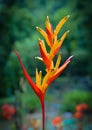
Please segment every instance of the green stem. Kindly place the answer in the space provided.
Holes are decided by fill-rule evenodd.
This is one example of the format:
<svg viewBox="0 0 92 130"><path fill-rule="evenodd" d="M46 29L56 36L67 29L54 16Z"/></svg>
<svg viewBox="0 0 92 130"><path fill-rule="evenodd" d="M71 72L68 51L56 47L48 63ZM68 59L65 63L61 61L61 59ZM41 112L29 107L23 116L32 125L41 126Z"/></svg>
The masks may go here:
<svg viewBox="0 0 92 130"><path fill-rule="evenodd" d="M42 130L45 130L45 105L44 96L43 96L40 101L41 102L42 112Z"/></svg>

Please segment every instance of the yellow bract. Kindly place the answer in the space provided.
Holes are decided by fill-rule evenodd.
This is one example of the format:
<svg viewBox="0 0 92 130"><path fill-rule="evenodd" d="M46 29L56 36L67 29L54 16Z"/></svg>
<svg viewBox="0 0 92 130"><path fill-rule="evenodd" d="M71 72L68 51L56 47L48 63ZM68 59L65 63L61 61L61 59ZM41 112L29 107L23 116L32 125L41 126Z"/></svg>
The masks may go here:
<svg viewBox="0 0 92 130"><path fill-rule="evenodd" d="M38 69L36 69L36 84L41 90L41 84L42 76L42 72L40 72L42 71L38 72Z"/></svg>
<svg viewBox="0 0 92 130"><path fill-rule="evenodd" d="M55 69L59 69L58 68L60 64L61 58L61 54L59 54L56 62Z"/></svg>
<svg viewBox="0 0 92 130"><path fill-rule="evenodd" d="M37 29L42 35L45 39L49 47L51 47L50 42L47 35L45 31L39 27L36 27Z"/></svg>
<svg viewBox="0 0 92 130"><path fill-rule="evenodd" d="M66 16L60 21L56 27L56 29L54 31L54 37L52 38L56 38L55 37L58 33L64 24L68 19L70 16L69 14L68 16Z"/></svg>

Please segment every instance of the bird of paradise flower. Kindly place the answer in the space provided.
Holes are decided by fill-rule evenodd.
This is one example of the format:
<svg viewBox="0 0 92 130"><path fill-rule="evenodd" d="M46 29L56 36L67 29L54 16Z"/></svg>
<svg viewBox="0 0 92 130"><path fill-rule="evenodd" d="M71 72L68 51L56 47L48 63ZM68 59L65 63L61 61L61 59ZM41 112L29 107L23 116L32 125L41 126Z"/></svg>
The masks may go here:
<svg viewBox="0 0 92 130"><path fill-rule="evenodd" d="M20 56L16 50L15 51L15 52L17 56L23 71L26 78L33 90L38 97L40 101L42 109L42 130L45 130L45 94L48 87L62 72L67 66L68 65L70 61L73 56L71 56L64 62L62 66L60 66L61 56L61 54L59 53L55 64L53 60L55 56L59 51L61 47L64 40L69 32L70 31L66 31L60 39L57 38L57 36L60 30L66 21L68 20L69 16L69 15L61 19L61 20L56 27L56 28L54 31L53 29L48 16L47 15L45 27L46 27L46 32L41 28L40 27L36 27L39 32L41 33L45 40L46 41L40 39L38 40L39 50L40 48L41 57L36 57L36 59L38 59L42 61L45 64L46 68L46 73L43 79L42 78L42 71L39 72L37 68L36 71L36 83L34 83L32 79L29 75L23 64L21 59ZM47 51L46 44L50 47L49 52Z"/></svg>

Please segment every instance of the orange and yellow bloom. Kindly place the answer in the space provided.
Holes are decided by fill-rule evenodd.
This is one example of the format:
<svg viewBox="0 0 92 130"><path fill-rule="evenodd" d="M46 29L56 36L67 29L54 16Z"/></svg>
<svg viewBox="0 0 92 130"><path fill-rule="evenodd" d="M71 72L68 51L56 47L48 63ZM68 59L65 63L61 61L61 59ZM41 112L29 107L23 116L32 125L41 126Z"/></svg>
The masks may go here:
<svg viewBox="0 0 92 130"><path fill-rule="evenodd" d="M58 23L59 24L55 27L57 28L54 30L53 29L48 16L47 15L46 21L45 28L46 26L46 31L45 31L41 28L40 27L36 27L37 29L41 34L44 38L44 40L40 39L38 40L39 50L40 48L41 57L36 57L36 59L40 60L45 64L46 68L46 73L44 77L42 79L42 71L38 72L38 69L36 69L36 82L34 83L26 70L19 55L17 51L15 51L16 54L19 60L23 71L25 76L29 83L32 88L36 94L39 98L42 106L43 124L43 130L44 130L44 117L45 119L44 113L45 109L44 111L44 98L46 91L48 87L62 72L67 66L69 63L72 57L71 55L67 60L66 60L62 66L60 66L61 56L61 54L58 54L57 60L55 64L53 60L56 55L59 51L61 47L64 40L69 32L70 31L66 31L60 39L57 38L57 36L64 23L68 20L69 16L69 15L65 17ZM46 43L49 47L49 51L47 50L46 45Z"/></svg>

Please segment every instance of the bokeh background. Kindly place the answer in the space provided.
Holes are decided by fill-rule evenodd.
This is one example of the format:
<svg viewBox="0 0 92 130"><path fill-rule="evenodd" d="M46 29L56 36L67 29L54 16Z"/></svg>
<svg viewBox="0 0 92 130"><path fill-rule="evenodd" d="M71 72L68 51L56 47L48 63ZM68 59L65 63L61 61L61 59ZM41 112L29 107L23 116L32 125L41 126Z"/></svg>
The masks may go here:
<svg viewBox="0 0 92 130"><path fill-rule="evenodd" d="M74 55L73 59L66 69L57 80L56 79L48 89L47 93L46 98L47 103L54 103L59 104L60 109L58 111L62 113L67 111L74 113L76 104L85 103L89 104L90 111L92 111L92 55L92 5L91 0L51 0L0 0L0 108L5 104L16 104L16 102L20 103L19 107L22 110L26 109L28 114L28 112L38 111L41 108L38 100L29 86L25 79L16 56L14 52L15 48L20 54L26 68L34 81L35 81L35 67L43 71L43 77L45 73L45 67L39 60L35 60L35 56L40 56L38 45L38 41L39 37L42 38L40 34L36 29L36 25L44 29L45 21L47 16L49 16L51 22L54 28L61 19L65 16L70 15L70 17L61 30L58 36L61 36L66 30L70 30L69 34L65 40L61 49L62 55L62 60L61 65L70 55ZM1 120L3 119L2 114L2 109L1 112ZM59 102L58 100L59 97Z"/></svg>

